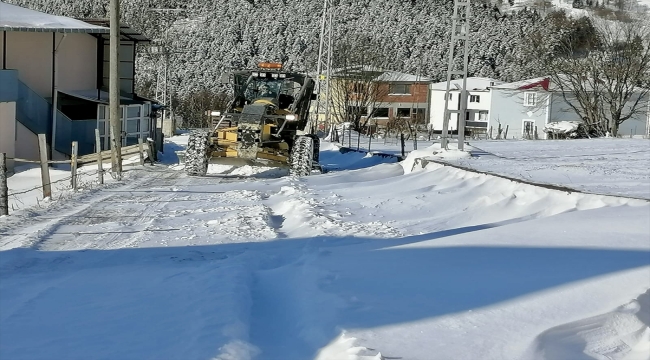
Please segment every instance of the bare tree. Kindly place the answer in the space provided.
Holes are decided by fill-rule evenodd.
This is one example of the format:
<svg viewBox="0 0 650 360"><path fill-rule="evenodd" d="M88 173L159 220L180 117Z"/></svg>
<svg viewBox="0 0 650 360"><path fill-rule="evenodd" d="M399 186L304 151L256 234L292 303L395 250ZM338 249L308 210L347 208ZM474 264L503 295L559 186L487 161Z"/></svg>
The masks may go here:
<svg viewBox="0 0 650 360"><path fill-rule="evenodd" d="M595 27L588 17L575 20L563 19L566 30L564 37L550 40L539 35L532 38L533 54L547 72L554 91L559 91L565 101L581 119L588 134L598 136L610 131L613 136L617 135L619 125L626 120L646 110L650 86L650 38L647 28L637 23L607 23Z"/></svg>
<svg viewBox="0 0 650 360"><path fill-rule="evenodd" d="M604 90L601 95L605 106L603 110L609 121L609 128L613 136L617 135L620 124L634 116L647 111L648 101L650 94L650 31L643 25L631 23L626 23L608 27L603 26L602 34L604 49L596 54L601 70L601 80Z"/></svg>
<svg viewBox="0 0 650 360"><path fill-rule="evenodd" d="M389 91L389 85L377 79L384 73L385 58L377 51L378 47L374 46L371 41L362 39L343 41L337 48L334 64L335 68L331 84L332 96L332 115L337 123L350 122L356 130L360 130L365 127L376 111L382 104Z"/></svg>
<svg viewBox="0 0 650 360"><path fill-rule="evenodd" d="M209 110L225 110L228 103L229 98L225 93L212 91L205 89L204 89L190 93L179 101L176 110L178 114L182 116L187 127L209 127L209 116L205 115L205 112Z"/></svg>

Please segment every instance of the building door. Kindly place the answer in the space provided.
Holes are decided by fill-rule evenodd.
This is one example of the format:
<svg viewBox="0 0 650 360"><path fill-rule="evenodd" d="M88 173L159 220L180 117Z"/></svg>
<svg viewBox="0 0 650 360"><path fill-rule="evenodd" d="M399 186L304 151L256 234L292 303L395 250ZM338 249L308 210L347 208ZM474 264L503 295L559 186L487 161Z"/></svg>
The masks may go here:
<svg viewBox="0 0 650 360"><path fill-rule="evenodd" d="M535 121L533 120L523 120L523 124L522 129L523 129L522 133L522 137L526 139L534 139L535 125Z"/></svg>
<svg viewBox="0 0 650 360"><path fill-rule="evenodd" d="M101 147L102 151L110 149L109 140L110 142L110 131L109 129L110 123L108 120L108 106L104 105L98 105L97 128L99 130Z"/></svg>

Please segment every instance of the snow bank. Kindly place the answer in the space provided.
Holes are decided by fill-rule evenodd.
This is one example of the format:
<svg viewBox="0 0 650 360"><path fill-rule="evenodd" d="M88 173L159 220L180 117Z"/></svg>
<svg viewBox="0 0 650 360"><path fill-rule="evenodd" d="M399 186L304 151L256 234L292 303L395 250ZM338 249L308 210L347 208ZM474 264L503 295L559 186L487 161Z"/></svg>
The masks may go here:
<svg viewBox="0 0 650 360"><path fill-rule="evenodd" d="M537 337L527 357L536 360L572 359L592 358L623 359L634 360L648 359L650 352L650 289L637 298L607 313L557 326L545 331Z"/></svg>
<svg viewBox="0 0 650 360"><path fill-rule="evenodd" d="M461 151L457 149L442 149L441 145L440 143L436 143L424 149L411 151L405 160L401 162L405 173L409 173L415 170L417 162L419 164L421 159L426 160L430 159L445 160L454 160L468 158L471 156L469 151Z"/></svg>
<svg viewBox="0 0 650 360"><path fill-rule="evenodd" d="M575 133L578 129L580 122L566 121L560 121L558 122L553 122L549 123L544 127L543 132L549 132L555 134L570 134L575 137Z"/></svg>

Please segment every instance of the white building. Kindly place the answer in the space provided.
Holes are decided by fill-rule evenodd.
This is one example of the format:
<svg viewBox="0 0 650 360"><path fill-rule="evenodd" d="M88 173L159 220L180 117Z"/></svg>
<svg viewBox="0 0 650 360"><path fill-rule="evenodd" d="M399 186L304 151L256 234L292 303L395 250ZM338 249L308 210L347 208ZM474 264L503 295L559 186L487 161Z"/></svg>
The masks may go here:
<svg viewBox="0 0 650 360"><path fill-rule="evenodd" d="M534 138L536 131L539 139L547 139L543 128L550 123L564 121L581 122L581 118L567 102L558 86L548 78L542 77L498 85L491 87L491 99L489 119L489 126L493 127L495 136L499 124L503 130L508 129L507 139ZM648 118L648 96L641 101L641 105L637 112L629 119L620 124L618 131L619 136L640 135L645 135Z"/></svg>
<svg viewBox="0 0 650 360"><path fill-rule="evenodd" d="M547 135L544 131L545 126L550 123L562 121L581 122L580 117L567 102L558 87L545 77L535 78L509 83L487 78L467 78L468 101L465 115L467 134L483 133L492 131L492 136L496 137L500 125L504 135L507 128L507 139L536 138L545 139ZM443 125L446 82L430 84L430 112L429 121L434 133L441 133ZM623 136L648 134L650 124L650 101L645 97L638 112L619 126L619 135ZM448 102L451 110L459 110L462 80L453 80ZM449 131L455 133L458 128L458 115L452 112L449 124Z"/></svg>
<svg viewBox="0 0 650 360"><path fill-rule="evenodd" d="M504 83L495 79L476 77L467 78L466 88L468 92L467 111L465 117L467 130L481 132L487 130L491 100L491 93L489 87ZM430 95L430 116L429 123L435 133L442 131L444 117L445 95L447 83L445 82L434 83L429 85ZM458 110L460 107L460 95L462 87L462 80L452 80L448 101L449 110ZM458 114L454 113L450 114L449 129L451 132L458 130Z"/></svg>

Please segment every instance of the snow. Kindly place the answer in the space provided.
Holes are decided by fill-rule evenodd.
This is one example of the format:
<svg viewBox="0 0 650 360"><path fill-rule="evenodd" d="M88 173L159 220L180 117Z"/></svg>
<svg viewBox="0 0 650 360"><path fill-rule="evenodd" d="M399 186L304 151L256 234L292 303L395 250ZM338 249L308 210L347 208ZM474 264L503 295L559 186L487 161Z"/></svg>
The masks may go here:
<svg viewBox="0 0 650 360"><path fill-rule="evenodd" d="M208 177L186 177L173 152L183 150L183 136L169 138L163 164L133 168L128 182L77 194L30 213L18 212L0 222L0 358L23 359L80 358L143 359L264 359L373 360L394 358L413 359L483 359L634 358L647 354L650 275L650 203L644 200L552 190L431 162L409 170L405 163L388 162L361 168L357 152L342 153L337 145L323 142L322 155L334 170L302 179L289 176L258 177L269 169L255 166L235 168L212 165ZM557 163L573 160L588 167L596 153L630 152L646 143L616 139L577 141L484 142L496 152L519 153L522 159L493 166L492 170L511 174L540 154L554 156ZM468 152L444 151L434 145L411 154L407 161L423 155L437 161L490 164L490 157L468 158ZM626 185L612 181L609 192L626 191ZM544 179L546 171L533 174Z"/></svg>
<svg viewBox="0 0 650 360"><path fill-rule="evenodd" d="M85 32L108 33L110 29L99 26L92 25L82 21L67 17L52 15L5 3L0 1L0 27L27 29L43 29L64 31L67 30L84 30Z"/></svg>
<svg viewBox="0 0 650 360"><path fill-rule="evenodd" d="M480 170L497 173L525 180L531 180L543 183L561 185L579 190L602 194L609 194L650 199L650 140L637 138L629 139L601 138L599 139L545 140L533 141L526 140L504 141L470 141L470 148L474 149L475 157L450 162Z"/></svg>
<svg viewBox="0 0 650 360"><path fill-rule="evenodd" d="M559 122L554 122L547 124L544 128L544 132L551 132L555 134L569 134L576 131L578 129L580 122L562 121Z"/></svg>
<svg viewBox="0 0 650 360"><path fill-rule="evenodd" d="M42 183L40 166L31 164L17 164L14 169L14 174L8 177L8 184L9 196L8 203L11 215L14 211L29 209L35 207L39 207L43 208L48 206L52 200L59 200L70 197L73 193L71 183L71 174L69 165L55 165L50 167L49 171L52 194L51 198L43 199ZM78 192L81 192L92 189L98 185L97 164L90 164L85 166L80 166L77 170L77 180ZM139 156L137 155L123 160L124 170L128 171L130 167L139 164ZM105 171L104 178L105 184L111 184L115 182L110 173L111 164L104 163L103 167Z"/></svg>

